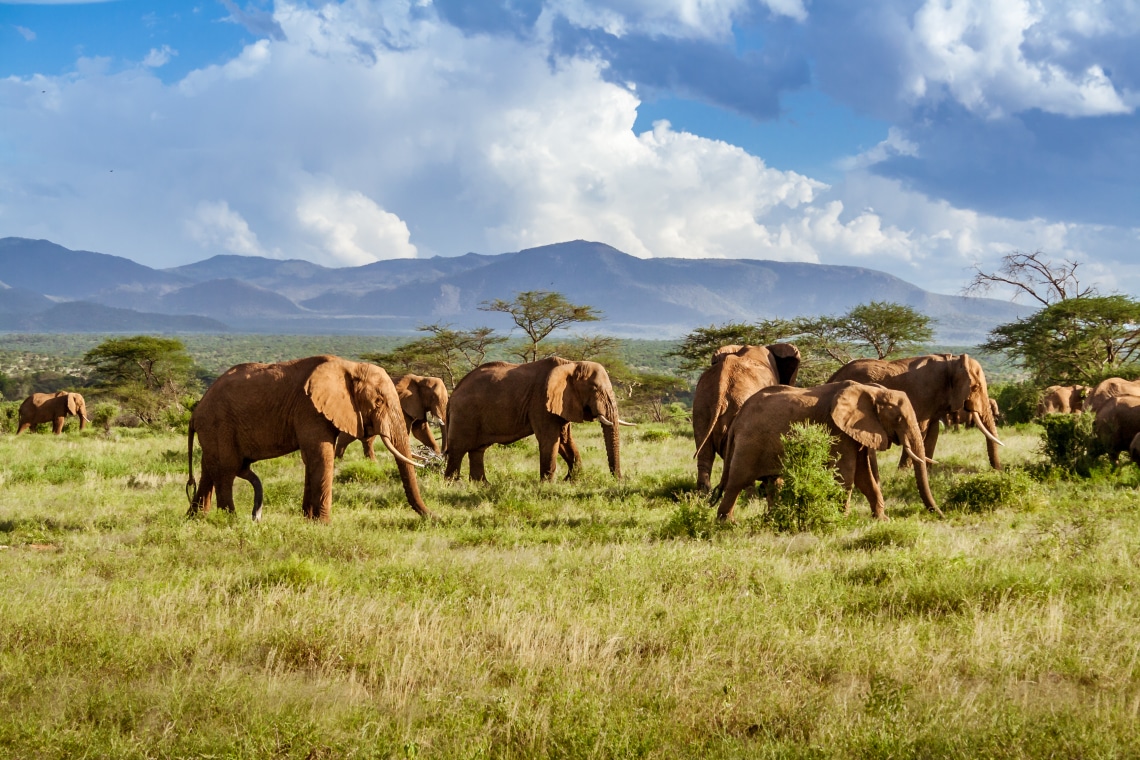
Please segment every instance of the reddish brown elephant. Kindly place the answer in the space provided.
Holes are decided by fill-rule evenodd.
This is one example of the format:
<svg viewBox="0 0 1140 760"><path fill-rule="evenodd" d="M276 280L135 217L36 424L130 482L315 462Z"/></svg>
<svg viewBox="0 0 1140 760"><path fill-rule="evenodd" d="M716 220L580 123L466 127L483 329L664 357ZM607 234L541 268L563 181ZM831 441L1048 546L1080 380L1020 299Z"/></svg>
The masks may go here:
<svg viewBox="0 0 1140 760"><path fill-rule="evenodd" d="M813 422L826 426L833 437L832 454L837 468L837 477L849 491L857 487L867 498L875 518L886 519L885 506L879 483L876 453L896 444L902 446L906 455L914 460L916 481L921 499L927 508L941 516L930 489L925 459L921 458L922 433L906 393L844 380L804 389L782 386L773 386L757 392L744 403L728 432L725 455L725 465L718 490L722 497L717 517L722 520L732 519L735 503L741 491L760 480L766 481L771 502L775 480L782 472L783 445L781 439L796 422Z"/></svg>
<svg viewBox="0 0 1140 760"><path fill-rule="evenodd" d="M78 416L80 429L83 430L89 420L87 416L84 398L80 393L61 391L53 394L45 393L35 393L24 400L19 409L19 420L17 435L34 426L48 422L52 422L52 432L57 435L61 433L68 415Z"/></svg>
<svg viewBox="0 0 1140 760"><path fill-rule="evenodd" d="M724 444L728 428L744 403L752 395L763 388L774 385L794 385L800 363L800 353L794 345L781 343L764 346L723 346L713 355L710 367L703 372L694 391L692 416L697 462L697 484L699 489L708 491L715 457L724 455Z"/></svg>
<svg viewBox="0 0 1140 760"><path fill-rule="evenodd" d="M1036 410L1037 416L1054 413L1067 414L1081 412L1084 408L1084 403L1088 393L1093 389L1083 385L1054 385L1046 388Z"/></svg>
<svg viewBox="0 0 1140 760"><path fill-rule="evenodd" d="M1107 398L1100 406L1094 419L1094 432L1101 445L1115 464L1121 452L1128 451L1136 462L1135 453L1133 449L1134 440L1140 432L1140 396L1124 395Z"/></svg>
<svg viewBox="0 0 1140 760"><path fill-rule="evenodd" d="M412 435L436 454L441 454L441 448L432 434L428 421L428 414L434 415L440 422L442 435L446 435L446 419L449 396L446 385L441 378L409 374L394 379L395 387L399 396L407 429ZM337 439L335 456L340 459L347 448L355 438L343 432ZM374 437L362 440L365 456L375 461L374 444Z"/></svg>
<svg viewBox="0 0 1140 760"><path fill-rule="evenodd" d="M1140 396L1140 381L1130 381L1117 377L1104 380L1100 383L1087 395L1084 406L1085 410L1099 413L1100 408L1108 401L1113 398L1123 396Z"/></svg>
<svg viewBox="0 0 1140 760"><path fill-rule="evenodd" d="M975 426L986 438L989 460L994 470L1001 467L997 447L1003 445L998 439L984 371L979 363L968 355L937 354L906 358L892 361L876 359L859 359L848 363L833 374L828 382L848 380L878 384L907 394L924 437L926 457L933 458L939 434L939 422L949 414L964 409L975 421ZM905 466L910 460L904 455L899 466Z"/></svg>
<svg viewBox="0 0 1140 760"><path fill-rule="evenodd" d="M540 475L543 480L552 480L556 469L555 454L560 455L569 467L568 478L580 464L580 456L570 433L570 423L596 421L602 424L609 467L614 477L620 477L620 441L617 427L619 423L616 399L608 374L601 364L588 361L574 362L555 357L528 363L491 362L479 366L461 380L451 394L445 443L447 461L445 476L450 479L458 478L464 456L469 456L470 479L476 481L485 481L484 453L492 444L509 444L531 435L537 437L540 456Z"/></svg>
<svg viewBox="0 0 1140 760"><path fill-rule="evenodd" d="M209 509L212 490L216 490L219 508L235 510L232 489L235 476L249 481L254 489L253 520L260 520L263 493L261 482L249 467L253 462L278 457L300 450L305 469L303 511L305 517L329 521L335 441L342 431L360 439L378 435L394 456L409 504L422 516L430 515L420 495L401 405L394 384L382 368L333 356L318 356L273 364L247 363L230 368L210 386L192 413L188 436L189 476L187 486L191 514ZM197 433L202 450L201 482L195 487L193 472L194 437Z"/></svg>

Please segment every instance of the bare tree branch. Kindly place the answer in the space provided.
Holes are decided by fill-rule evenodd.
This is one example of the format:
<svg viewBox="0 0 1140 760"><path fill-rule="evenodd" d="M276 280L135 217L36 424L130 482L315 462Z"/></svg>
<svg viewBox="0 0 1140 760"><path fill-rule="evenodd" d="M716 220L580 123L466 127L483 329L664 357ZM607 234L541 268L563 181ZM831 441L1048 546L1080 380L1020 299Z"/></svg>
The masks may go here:
<svg viewBox="0 0 1140 760"><path fill-rule="evenodd" d="M1016 301L1020 295L1028 295L1043 306L1069 299L1097 295L1095 287L1081 287L1076 272L1081 263L1065 259L1054 261L1046 258L1043 252L1039 250L1029 253L1016 250L1002 257L1002 262L997 272L985 273L975 264L975 275L962 291L962 295L978 295L987 293L995 287L1008 286L1015 292L1010 300Z"/></svg>

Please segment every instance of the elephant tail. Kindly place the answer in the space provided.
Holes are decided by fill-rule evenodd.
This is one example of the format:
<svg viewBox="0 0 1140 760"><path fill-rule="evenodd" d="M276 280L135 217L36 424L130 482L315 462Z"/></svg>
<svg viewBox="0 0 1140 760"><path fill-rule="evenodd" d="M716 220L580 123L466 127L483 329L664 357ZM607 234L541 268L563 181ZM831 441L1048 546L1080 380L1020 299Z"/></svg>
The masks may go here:
<svg viewBox="0 0 1140 760"><path fill-rule="evenodd" d="M728 405L726 401L722 400L718 405L711 419L711 423L703 438L697 445L693 458L697 460L702 450L708 443L712 435L713 431L719 423L722 415L727 411Z"/></svg>
<svg viewBox="0 0 1140 760"><path fill-rule="evenodd" d="M196 487L196 483L193 470L193 459L195 431L193 416L191 417L188 428L188 479L186 485L186 493L191 510L193 510Z"/></svg>

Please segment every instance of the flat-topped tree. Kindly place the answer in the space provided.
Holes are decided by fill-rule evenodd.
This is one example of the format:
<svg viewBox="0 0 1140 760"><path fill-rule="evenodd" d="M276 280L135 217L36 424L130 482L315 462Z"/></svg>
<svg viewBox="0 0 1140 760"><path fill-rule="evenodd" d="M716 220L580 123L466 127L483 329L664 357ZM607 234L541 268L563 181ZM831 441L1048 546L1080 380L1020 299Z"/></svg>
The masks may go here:
<svg viewBox="0 0 1140 760"><path fill-rule="evenodd" d="M515 298L509 301L498 299L483 302L478 308L484 311L506 313L529 338L531 344L520 354L526 362L537 361L541 354L540 343L555 330L574 324L601 320L603 316L600 311L591 306L571 304L561 293L549 291L524 291L516 294Z"/></svg>

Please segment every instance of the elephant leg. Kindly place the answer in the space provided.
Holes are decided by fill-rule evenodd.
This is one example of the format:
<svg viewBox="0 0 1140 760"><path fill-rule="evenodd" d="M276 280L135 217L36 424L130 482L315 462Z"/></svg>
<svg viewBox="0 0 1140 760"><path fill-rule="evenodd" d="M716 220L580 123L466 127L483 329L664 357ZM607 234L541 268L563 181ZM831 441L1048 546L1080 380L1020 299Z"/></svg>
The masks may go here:
<svg viewBox="0 0 1140 760"><path fill-rule="evenodd" d="M840 457L836 463L836 470L839 478L846 492L846 497L843 508L843 515L848 514L850 509L850 502L856 481L856 475L857 465L856 456L846 451L841 451Z"/></svg>
<svg viewBox="0 0 1140 760"><path fill-rule="evenodd" d="M199 481L194 493L192 503L188 512L188 516L201 512L208 512L211 508L212 496L214 489L214 480L212 474L207 469L203 468Z"/></svg>
<svg viewBox="0 0 1140 760"><path fill-rule="evenodd" d="M934 458L935 450L939 436L939 430L937 425L929 425L925 432L924 439L925 456L928 458ZM905 450L902 455L906 457Z"/></svg>
<svg viewBox="0 0 1140 760"><path fill-rule="evenodd" d="M875 466L871 462L871 458L875 457L875 452L868 448L862 448L856 454L854 478L855 486L864 494L871 506L873 516L879 520L887 520L884 502L878 480L874 475Z"/></svg>
<svg viewBox="0 0 1140 760"><path fill-rule="evenodd" d="M581 457L578 449L572 437L569 423L560 432L558 444L558 452L569 468L565 479L570 480L577 471L581 463Z"/></svg>
<svg viewBox="0 0 1140 760"><path fill-rule="evenodd" d="M714 465L716 454L711 439L704 446L697 454L697 489L703 492L710 490L711 478L711 473Z"/></svg>
<svg viewBox="0 0 1140 760"><path fill-rule="evenodd" d="M556 460L555 456L559 448L559 433L552 435L538 436L540 460L540 478L543 482L552 480L556 472Z"/></svg>
<svg viewBox="0 0 1140 760"><path fill-rule="evenodd" d="M235 475L227 473L218 478L215 487L218 508L223 509L231 513L235 513L235 506L233 494L233 487Z"/></svg>
<svg viewBox="0 0 1140 760"><path fill-rule="evenodd" d="M412 423L411 433L417 440L437 454L440 454L440 448L433 436L429 425L426 420L418 420Z"/></svg>
<svg viewBox="0 0 1140 760"><path fill-rule="evenodd" d="M59 416L53 419L53 434L58 435L62 433L65 422L65 418L63 416Z"/></svg>
<svg viewBox="0 0 1140 760"><path fill-rule="evenodd" d="M470 480L474 482L488 482L485 474L484 457L488 446L484 446L473 450L469 454L469 462Z"/></svg>
<svg viewBox="0 0 1140 760"><path fill-rule="evenodd" d="M459 479L462 462L464 456L467 452L462 451L450 445L447 452L447 461L444 474L445 478L449 480L455 480Z"/></svg>
<svg viewBox="0 0 1140 760"><path fill-rule="evenodd" d="M16 433L18 435L23 432L29 430L32 426L32 422L21 422Z"/></svg>
<svg viewBox="0 0 1140 760"><path fill-rule="evenodd" d="M377 460L374 447L375 435L361 440L364 457L376 463Z"/></svg>
<svg viewBox="0 0 1140 760"><path fill-rule="evenodd" d="M252 513L252 520L256 522L260 521L263 503L263 488L260 479L254 474L250 468L249 463L246 463L244 467L236 475L246 480L252 485L254 493L254 501Z"/></svg>
<svg viewBox="0 0 1140 760"><path fill-rule="evenodd" d="M344 432L338 434L335 445L334 457L337 459L341 459L354 438Z"/></svg>
<svg viewBox="0 0 1140 760"><path fill-rule="evenodd" d="M305 466L305 475L303 505L303 512L307 518L320 520L327 523L330 519L334 447L331 441L320 441L314 444L309 444L301 449L302 459Z"/></svg>

